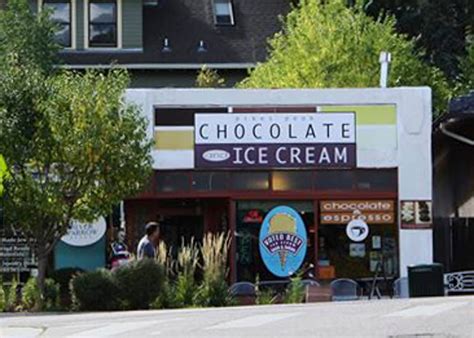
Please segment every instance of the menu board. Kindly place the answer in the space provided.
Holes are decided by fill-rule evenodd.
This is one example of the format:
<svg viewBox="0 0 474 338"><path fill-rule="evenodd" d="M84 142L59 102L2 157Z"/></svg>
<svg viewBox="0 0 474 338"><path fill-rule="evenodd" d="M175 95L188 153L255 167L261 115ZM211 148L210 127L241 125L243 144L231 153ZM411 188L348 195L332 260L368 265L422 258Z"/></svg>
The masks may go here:
<svg viewBox="0 0 474 338"><path fill-rule="evenodd" d="M0 273L13 273L26 272L30 271L32 266L36 265L36 260L33 253L26 240L19 236L12 236L0 235Z"/></svg>

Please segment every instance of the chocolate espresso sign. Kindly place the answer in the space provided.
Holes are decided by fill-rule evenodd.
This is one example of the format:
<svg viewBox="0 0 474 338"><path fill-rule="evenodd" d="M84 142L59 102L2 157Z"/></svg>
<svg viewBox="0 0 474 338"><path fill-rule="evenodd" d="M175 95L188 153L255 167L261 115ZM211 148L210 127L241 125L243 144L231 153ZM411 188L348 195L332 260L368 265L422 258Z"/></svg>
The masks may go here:
<svg viewBox="0 0 474 338"><path fill-rule="evenodd" d="M195 168L298 168L302 167L319 168L350 168L356 166L356 145L355 118L354 113L339 113L247 113L195 114Z"/></svg>

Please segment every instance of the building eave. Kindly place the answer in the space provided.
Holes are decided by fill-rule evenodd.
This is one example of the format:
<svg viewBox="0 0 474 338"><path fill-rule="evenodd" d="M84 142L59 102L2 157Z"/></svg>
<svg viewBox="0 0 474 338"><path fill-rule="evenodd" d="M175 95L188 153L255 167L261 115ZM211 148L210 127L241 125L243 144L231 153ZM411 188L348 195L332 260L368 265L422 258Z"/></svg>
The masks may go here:
<svg viewBox="0 0 474 338"><path fill-rule="evenodd" d="M255 63L163 63L161 64L157 63L153 64L144 63L142 64L63 64L58 66L59 68L66 69L84 70L87 69L109 69L114 67L119 68L123 68L131 70L196 70L200 69L204 66L211 69L231 69L242 70L255 68L257 64Z"/></svg>

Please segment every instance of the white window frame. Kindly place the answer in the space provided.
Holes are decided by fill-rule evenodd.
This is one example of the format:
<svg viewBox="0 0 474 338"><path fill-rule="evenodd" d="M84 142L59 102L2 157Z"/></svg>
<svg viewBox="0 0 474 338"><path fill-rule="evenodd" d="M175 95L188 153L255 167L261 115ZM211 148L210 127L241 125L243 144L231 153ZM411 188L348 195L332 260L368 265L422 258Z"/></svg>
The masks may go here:
<svg viewBox="0 0 474 338"><path fill-rule="evenodd" d="M89 45L89 6L90 0L84 0L84 49L99 50L113 50L122 49L122 32L123 28L122 9L122 0L115 0L117 5L117 47L94 47Z"/></svg>
<svg viewBox="0 0 474 338"><path fill-rule="evenodd" d="M73 50L77 48L76 39L76 17L77 13L76 6L76 0L69 0L70 4L71 4L70 8L71 12L70 15L71 19L70 26L71 33L70 31L71 37L71 46L69 47L64 47L65 50ZM42 12L44 0L38 0L38 12Z"/></svg>
<svg viewBox="0 0 474 338"><path fill-rule="evenodd" d="M233 5L232 0L225 0L227 3L229 9L230 19L231 22L229 23L221 23L217 22L217 18L216 3L217 2L219 1L213 0L213 6L214 20L214 24L217 26L234 26L235 24L234 13L233 9ZM259 0L254 0L257 1Z"/></svg>

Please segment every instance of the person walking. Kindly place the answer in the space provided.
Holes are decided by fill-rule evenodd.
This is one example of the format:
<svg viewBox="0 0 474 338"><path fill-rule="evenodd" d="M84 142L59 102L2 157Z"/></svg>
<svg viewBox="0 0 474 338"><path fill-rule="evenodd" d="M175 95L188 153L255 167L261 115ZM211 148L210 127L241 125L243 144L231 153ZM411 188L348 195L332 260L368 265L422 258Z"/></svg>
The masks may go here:
<svg viewBox="0 0 474 338"><path fill-rule="evenodd" d="M159 224L156 222L148 222L145 227L146 234L142 238L139 243L137 249L137 259L150 258L154 259L156 252L156 247L158 243L160 231Z"/></svg>

